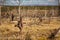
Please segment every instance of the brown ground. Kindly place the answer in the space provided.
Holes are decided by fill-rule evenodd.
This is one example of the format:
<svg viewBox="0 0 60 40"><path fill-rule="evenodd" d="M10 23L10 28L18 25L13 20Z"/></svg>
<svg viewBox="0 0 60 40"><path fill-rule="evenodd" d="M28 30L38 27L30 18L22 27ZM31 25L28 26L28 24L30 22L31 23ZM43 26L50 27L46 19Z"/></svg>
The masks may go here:
<svg viewBox="0 0 60 40"><path fill-rule="evenodd" d="M13 26L18 22L9 22L9 20L7 24L5 20L0 26L0 40L27 40L31 39L32 40L49 40L47 39L48 37L51 33L53 29L56 29L60 27L60 21L51 21L50 24L46 24L42 23L38 25L35 24L30 26L26 25L25 24L22 30L22 32L20 32L19 28ZM60 33L58 32L55 39L58 40L60 40ZM27 39L25 38L29 38L29 39Z"/></svg>

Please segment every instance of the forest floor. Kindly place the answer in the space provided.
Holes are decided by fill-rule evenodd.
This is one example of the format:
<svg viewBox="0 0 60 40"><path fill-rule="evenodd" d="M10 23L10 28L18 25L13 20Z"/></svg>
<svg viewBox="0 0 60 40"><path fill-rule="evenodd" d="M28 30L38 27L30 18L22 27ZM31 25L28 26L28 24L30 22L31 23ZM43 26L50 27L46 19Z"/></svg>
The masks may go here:
<svg viewBox="0 0 60 40"><path fill-rule="evenodd" d="M14 26L17 22L14 23L14 22L7 23L5 22L0 25L0 40L49 40L48 37L51 33L53 30L53 29L57 29L60 28L60 21L52 21L54 22L50 22L50 24L46 24L42 23L39 25L25 26L27 25L23 26L21 33L18 27L14 27ZM60 32L58 32L55 39L58 40L60 40Z"/></svg>

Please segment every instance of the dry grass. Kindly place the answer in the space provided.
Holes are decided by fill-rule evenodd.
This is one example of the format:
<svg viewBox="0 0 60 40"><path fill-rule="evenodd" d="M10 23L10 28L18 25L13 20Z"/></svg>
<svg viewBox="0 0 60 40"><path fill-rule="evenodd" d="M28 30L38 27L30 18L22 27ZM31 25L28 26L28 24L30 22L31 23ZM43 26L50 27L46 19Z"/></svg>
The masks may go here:
<svg viewBox="0 0 60 40"><path fill-rule="evenodd" d="M31 26L27 26L25 25L22 30L22 32L20 32L20 30L16 27L13 26L16 24L12 23L7 23L9 24L5 23L2 23L2 25L0 25L0 40L48 40L47 38L51 33L53 29L56 29L60 27L60 25L59 21L52 21L54 22L50 22L50 24L46 24L42 23L39 25L35 25L35 24ZM60 40L60 34L58 32L57 37L57 38L55 39ZM59 36L58 37L58 35L59 35ZM28 38L29 39L27 39L27 38Z"/></svg>

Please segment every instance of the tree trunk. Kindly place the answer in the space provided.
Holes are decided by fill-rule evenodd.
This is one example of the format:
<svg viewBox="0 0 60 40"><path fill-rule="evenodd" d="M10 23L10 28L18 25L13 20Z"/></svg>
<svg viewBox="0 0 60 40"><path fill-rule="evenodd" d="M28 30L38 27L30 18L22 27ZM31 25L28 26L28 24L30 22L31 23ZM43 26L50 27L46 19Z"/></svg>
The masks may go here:
<svg viewBox="0 0 60 40"><path fill-rule="evenodd" d="M1 24L1 5L0 7L0 26Z"/></svg>

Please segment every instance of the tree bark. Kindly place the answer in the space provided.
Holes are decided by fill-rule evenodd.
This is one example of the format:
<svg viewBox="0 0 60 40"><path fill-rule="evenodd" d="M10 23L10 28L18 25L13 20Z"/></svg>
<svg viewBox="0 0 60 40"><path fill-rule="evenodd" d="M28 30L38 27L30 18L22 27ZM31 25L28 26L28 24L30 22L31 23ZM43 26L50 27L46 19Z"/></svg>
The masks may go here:
<svg viewBox="0 0 60 40"><path fill-rule="evenodd" d="M1 5L0 7L0 26L1 24Z"/></svg>

